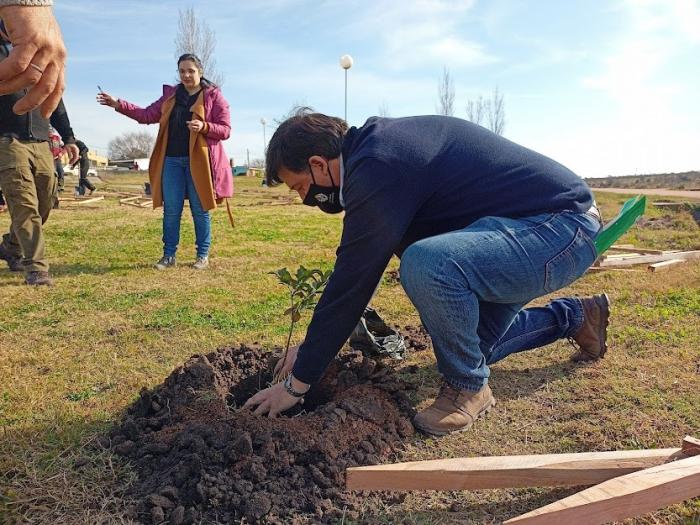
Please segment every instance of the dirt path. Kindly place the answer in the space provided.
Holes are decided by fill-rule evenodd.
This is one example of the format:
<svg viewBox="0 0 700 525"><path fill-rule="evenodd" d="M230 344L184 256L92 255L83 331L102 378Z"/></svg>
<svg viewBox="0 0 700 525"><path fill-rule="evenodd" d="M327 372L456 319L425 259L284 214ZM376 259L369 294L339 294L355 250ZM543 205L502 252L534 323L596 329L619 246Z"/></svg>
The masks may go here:
<svg viewBox="0 0 700 525"><path fill-rule="evenodd" d="M598 188L592 187L594 191L628 194L636 195L637 194L663 196L674 197L678 197L690 199L700 200L700 191L692 191L674 190L659 188L661 189L645 189L623 188Z"/></svg>

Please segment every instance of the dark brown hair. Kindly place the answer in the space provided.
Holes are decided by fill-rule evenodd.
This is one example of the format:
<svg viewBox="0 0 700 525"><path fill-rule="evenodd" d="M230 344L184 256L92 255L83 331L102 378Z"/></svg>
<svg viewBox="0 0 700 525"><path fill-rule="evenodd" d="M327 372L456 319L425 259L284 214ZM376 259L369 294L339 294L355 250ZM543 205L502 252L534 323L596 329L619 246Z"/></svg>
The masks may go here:
<svg viewBox="0 0 700 525"><path fill-rule="evenodd" d="M330 160L336 158L340 155L343 138L348 128L347 123L342 119L314 112L310 107L300 107L295 110L292 116L283 122L274 133L268 145L266 156L266 181L268 185L273 186L281 183L278 174L282 167L297 173L304 170L308 167L308 160L311 156L318 155Z"/></svg>
<svg viewBox="0 0 700 525"><path fill-rule="evenodd" d="M195 54L191 53L185 53L179 57L177 63L179 68L180 63L184 61L192 61L198 69L200 74L200 81L201 85L205 88L218 87L218 86L203 76L204 70L203 63Z"/></svg>

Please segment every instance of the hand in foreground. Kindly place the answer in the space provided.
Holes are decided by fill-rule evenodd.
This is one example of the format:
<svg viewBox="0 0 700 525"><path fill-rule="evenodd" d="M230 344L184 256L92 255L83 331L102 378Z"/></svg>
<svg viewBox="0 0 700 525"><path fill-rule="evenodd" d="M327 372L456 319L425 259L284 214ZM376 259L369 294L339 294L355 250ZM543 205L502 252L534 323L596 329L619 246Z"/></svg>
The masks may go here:
<svg viewBox="0 0 700 525"><path fill-rule="evenodd" d="M277 382L281 378L285 378L291 373L297 358L299 348L299 344L295 346L290 347L284 356L278 360L274 368L273 376Z"/></svg>
<svg viewBox="0 0 700 525"><path fill-rule="evenodd" d="M65 150L69 157L69 164L73 164L73 168L77 163L79 159L79 151L78 147L74 144L65 144Z"/></svg>
<svg viewBox="0 0 700 525"><path fill-rule="evenodd" d="M13 111L18 114L24 114L40 106L42 116L48 119L58 105L65 87L64 76L66 50L58 23L54 17L52 7L40 6L9 6L0 8L0 16L3 20L7 37L12 44L12 48L8 57L0 63L0 95L13 93L25 88L29 88L28 92L14 104Z"/></svg>
<svg viewBox="0 0 700 525"><path fill-rule="evenodd" d="M117 108L119 104L119 99L113 97L107 93L101 92L97 95L96 99L99 104L108 106L113 108Z"/></svg>
<svg viewBox="0 0 700 525"><path fill-rule="evenodd" d="M187 127L192 131L198 133L202 131L204 127L204 122L201 122L203 121L196 119L194 119L190 121L187 121Z"/></svg>
<svg viewBox="0 0 700 525"><path fill-rule="evenodd" d="M291 408L301 401L303 398L293 396L288 393L282 383L279 383L260 391L249 399L242 408L252 410L254 414L259 415L267 414L271 417L275 417L281 413Z"/></svg>

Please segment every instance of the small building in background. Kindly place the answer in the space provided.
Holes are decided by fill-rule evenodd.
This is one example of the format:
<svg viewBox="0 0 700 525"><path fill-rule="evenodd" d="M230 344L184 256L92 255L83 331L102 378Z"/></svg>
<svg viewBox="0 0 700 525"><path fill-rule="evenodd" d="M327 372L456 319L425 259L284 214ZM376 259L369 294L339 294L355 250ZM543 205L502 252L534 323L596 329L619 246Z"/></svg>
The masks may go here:
<svg viewBox="0 0 700 525"><path fill-rule="evenodd" d="M88 144L88 159L90 162L90 168L106 168L109 164L109 159L105 156L103 156L92 150ZM65 167L69 162L68 154L64 151L59 158Z"/></svg>

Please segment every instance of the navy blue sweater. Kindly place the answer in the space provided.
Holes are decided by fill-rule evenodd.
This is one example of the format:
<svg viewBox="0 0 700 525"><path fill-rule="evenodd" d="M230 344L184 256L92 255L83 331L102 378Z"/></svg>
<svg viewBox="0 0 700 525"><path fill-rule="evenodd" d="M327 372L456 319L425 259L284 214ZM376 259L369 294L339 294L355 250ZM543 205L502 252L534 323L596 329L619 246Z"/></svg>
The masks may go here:
<svg viewBox="0 0 700 525"><path fill-rule="evenodd" d="M461 229L484 216L521 217L566 210L582 213L591 207L594 197L584 181L567 168L545 156L523 147L465 120L437 115L392 119L371 117L361 128L351 128L345 137L342 148L344 167L343 195L345 203L343 230L334 270L315 310L293 370L294 376L305 383L316 382L347 339L360 318L393 254L400 255L411 243L424 238Z"/></svg>

